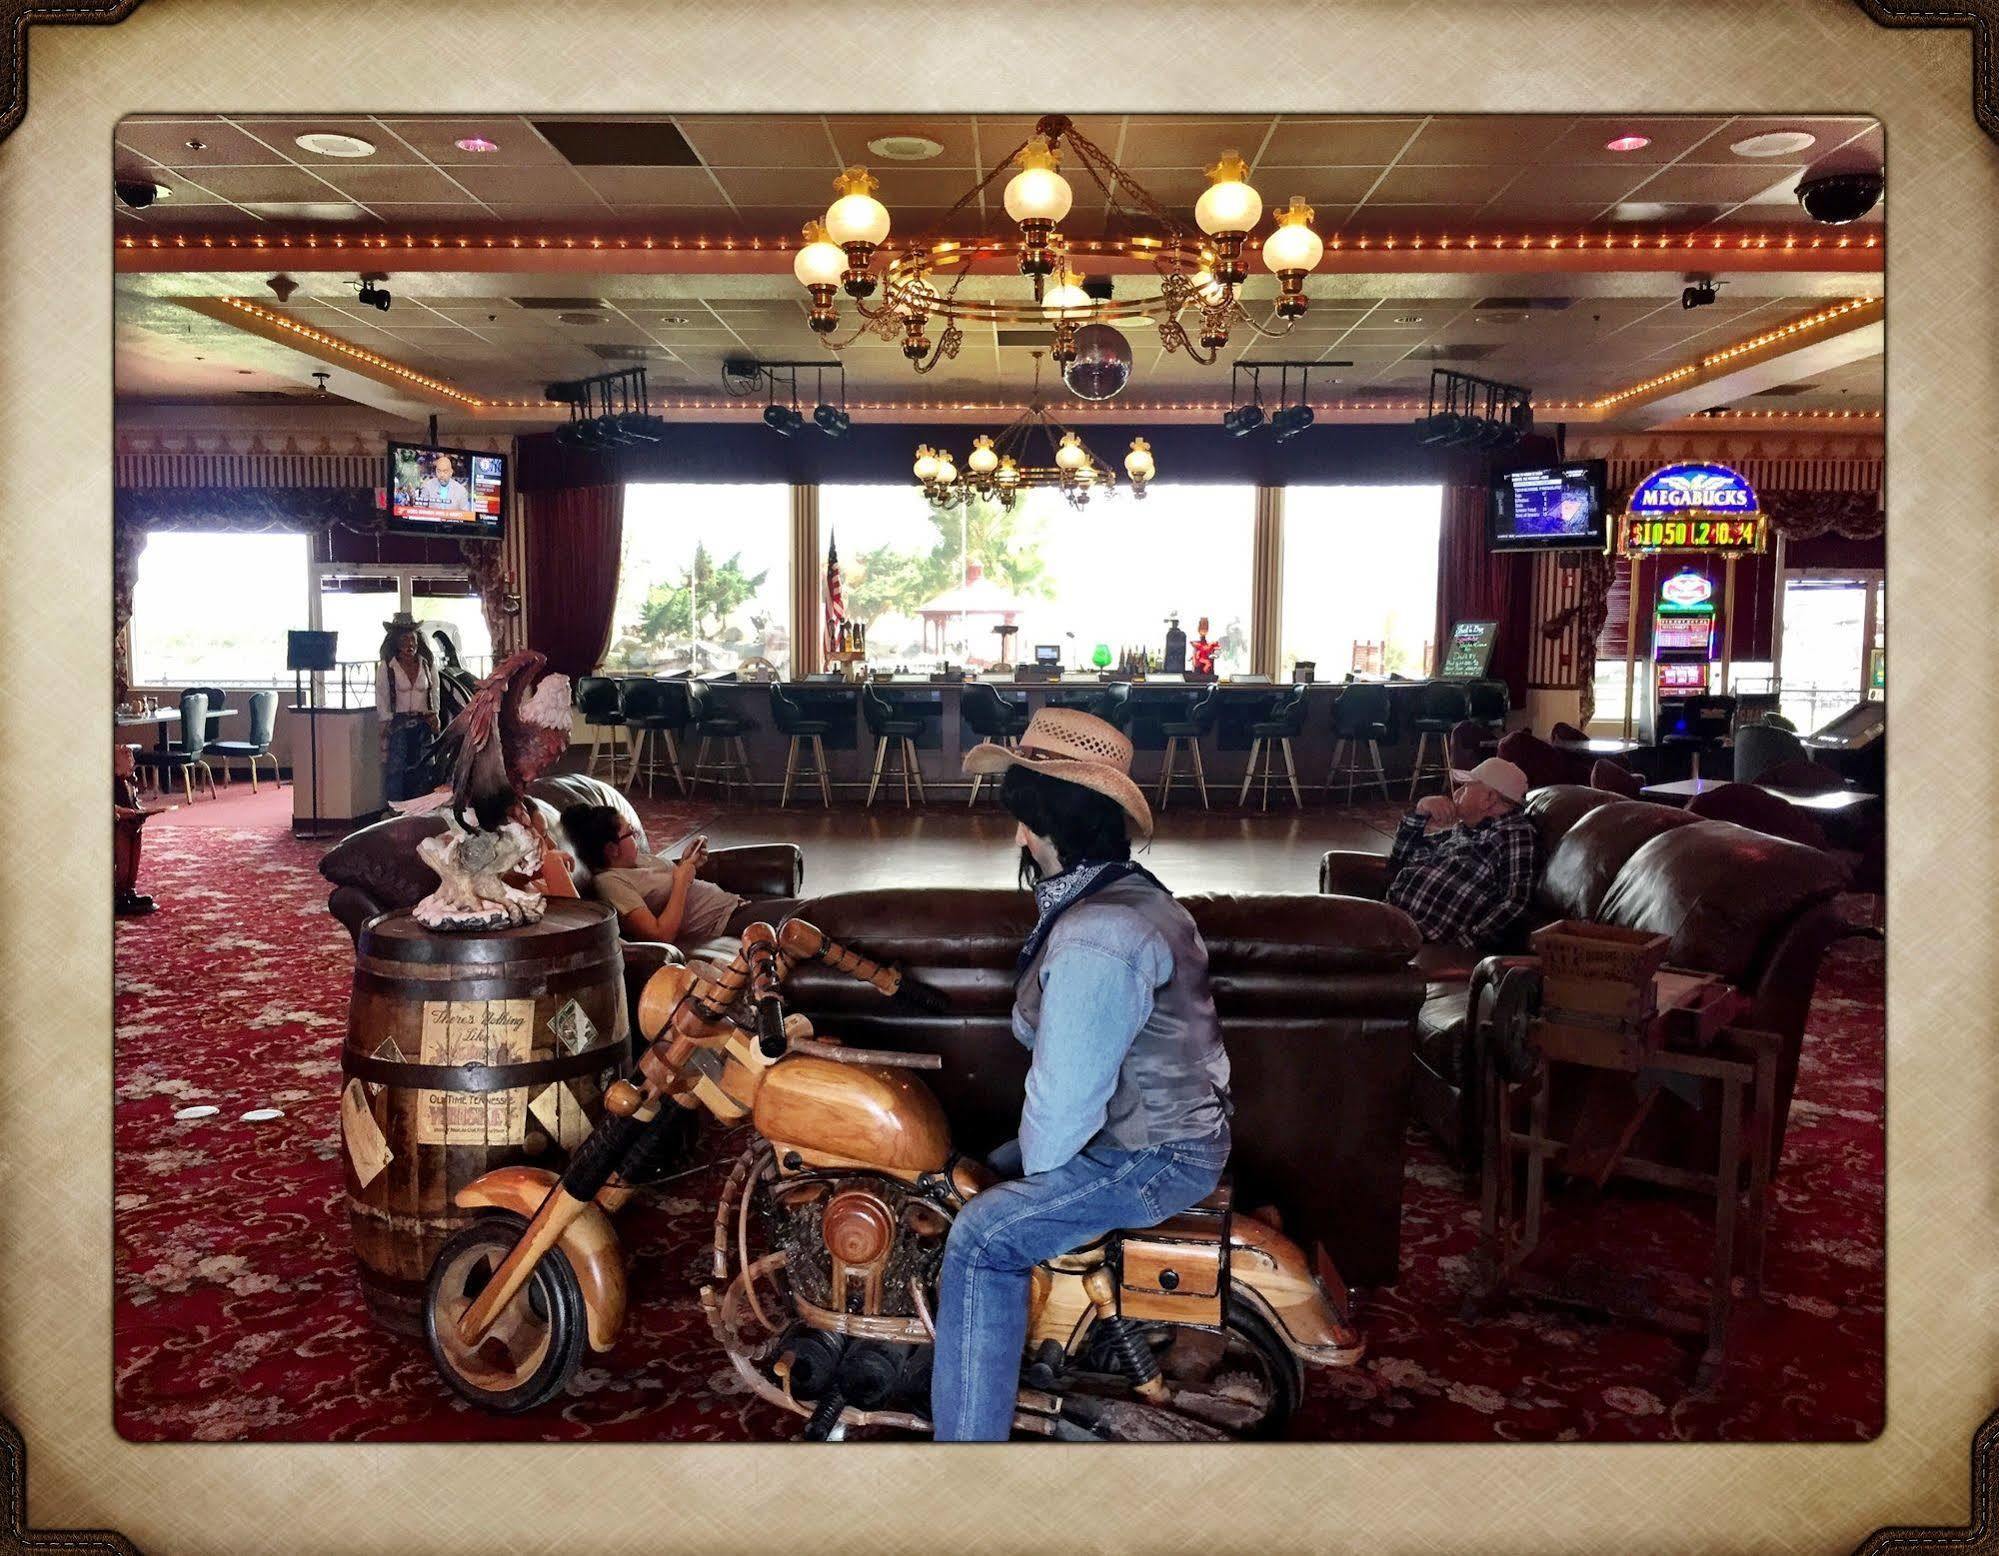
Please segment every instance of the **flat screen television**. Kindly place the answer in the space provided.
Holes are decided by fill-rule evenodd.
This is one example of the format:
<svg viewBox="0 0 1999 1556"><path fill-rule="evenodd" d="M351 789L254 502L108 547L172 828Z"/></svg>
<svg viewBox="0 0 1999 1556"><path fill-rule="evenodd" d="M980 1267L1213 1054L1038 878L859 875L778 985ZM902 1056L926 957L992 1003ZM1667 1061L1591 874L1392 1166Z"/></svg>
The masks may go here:
<svg viewBox="0 0 1999 1556"><path fill-rule="evenodd" d="M431 445L390 442L387 452L388 531L411 535L439 535L465 539L499 539L503 535L509 471L506 455Z"/></svg>
<svg viewBox="0 0 1999 1556"><path fill-rule="evenodd" d="M1605 508L1606 464L1601 460L1581 460L1560 465L1504 472L1493 478L1488 527L1489 548L1494 551L1606 550L1609 540L1609 523Z"/></svg>

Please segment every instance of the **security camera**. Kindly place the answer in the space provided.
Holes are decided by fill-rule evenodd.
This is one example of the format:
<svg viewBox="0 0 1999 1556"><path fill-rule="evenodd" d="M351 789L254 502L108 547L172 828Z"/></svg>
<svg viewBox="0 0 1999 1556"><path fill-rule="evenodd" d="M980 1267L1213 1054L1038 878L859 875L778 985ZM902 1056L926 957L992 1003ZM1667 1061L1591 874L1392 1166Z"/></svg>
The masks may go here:
<svg viewBox="0 0 1999 1556"><path fill-rule="evenodd" d="M266 285L280 304L287 302L290 296L296 292L299 284L287 275L279 274L267 278Z"/></svg>
<svg viewBox="0 0 1999 1556"><path fill-rule="evenodd" d="M1830 225L1841 225L1856 221L1870 212L1881 198L1884 186L1883 175L1877 171L1841 171L1807 176L1799 182L1796 192L1804 211L1814 221Z"/></svg>
<svg viewBox="0 0 1999 1556"><path fill-rule="evenodd" d="M114 191L118 199L126 206L133 209L145 209L154 203L158 193L158 187L151 180L119 179L114 181Z"/></svg>

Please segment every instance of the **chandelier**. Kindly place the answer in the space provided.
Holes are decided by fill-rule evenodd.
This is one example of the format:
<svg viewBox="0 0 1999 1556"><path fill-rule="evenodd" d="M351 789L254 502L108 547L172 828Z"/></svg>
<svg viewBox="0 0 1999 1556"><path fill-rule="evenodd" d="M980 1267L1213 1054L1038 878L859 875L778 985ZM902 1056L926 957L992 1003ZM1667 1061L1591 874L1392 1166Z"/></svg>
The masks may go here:
<svg viewBox="0 0 1999 1556"><path fill-rule="evenodd" d="M878 268L876 262L891 230L890 212L874 194L878 182L862 167L849 167L835 181L836 197L822 220L809 223L793 271L813 299L809 327L825 338L842 328L834 297L844 290L861 321L846 340L826 342L837 351L870 332L899 346L917 372L926 373L961 350L964 322L1050 328L1052 357L1063 369L1076 359L1078 333L1094 324L1156 323L1161 344L1204 365L1213 362L1239 323L1266 335L1285 335L1309 307L1302 283L1323 257L1323 242L1311 227L1315 212L1297 195L1275 215L1275 227L1262 241L1261 258L1278 279L1281 292L1268 322L1251 318L1237 292L1249 277L1244 248L1263 216L1263 203L1239 154L1227 152L1207 171L1211 183L1193 208L1193 228L1174 216L1062 115L1040 118L1033 133L947 211L934 232L904 244ZM1095 183L1112 219L1153 229L1137 235L1074 243L1060 230L1076 195L1062 168L1065 155ZM940 234L1010 166L1015 169L1001 196L1018 236L953 240ZM1131 295L1114 297L1087 290L1073 263L1082 254L1121 261L1145 280ZM993 285L965 286L976 270L983 280L1010 271L1029 279L1031 296L1019 296ZM1180 317L1188 311L1199 316L1193 335ZM943 322L934 340L929 332L933 318Z"/></svg>
<svg viewBox="0 0 1999 1556"><path fill-rule="evenodd" d="M996 435L978 434L961 472L949 452L919 444L913 471L930 503L942 510L978 497L997 501L1010 511L1023 489L1053 486L1078 510L1087 506L1093 493L1116 496L1117 472L1088 446L1078 433L1063 426L1048 410L1040 394L1040 351L1035 351L1035 391L1027 408ZM1135 436L1122 462L1135 498L1142 499L1157 469L1148 441ZM1031 462L1036 433L1049 459L1045 464Z"/></svg>

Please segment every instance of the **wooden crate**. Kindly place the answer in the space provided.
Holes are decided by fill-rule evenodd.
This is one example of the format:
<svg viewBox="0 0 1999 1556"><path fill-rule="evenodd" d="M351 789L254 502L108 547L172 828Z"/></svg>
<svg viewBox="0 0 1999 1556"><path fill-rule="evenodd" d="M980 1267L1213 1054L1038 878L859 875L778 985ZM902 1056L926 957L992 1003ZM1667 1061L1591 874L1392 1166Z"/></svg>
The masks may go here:
<svg viewBox="0 0 1999 1556"><path fill-rule="evenodd" d="M1533 952L1539 957L1546 979L1608 981L1632 985L1647 984L1665 960L1669 937L1585 920L1561 920L1534 931L1529 939Z"/></svg>

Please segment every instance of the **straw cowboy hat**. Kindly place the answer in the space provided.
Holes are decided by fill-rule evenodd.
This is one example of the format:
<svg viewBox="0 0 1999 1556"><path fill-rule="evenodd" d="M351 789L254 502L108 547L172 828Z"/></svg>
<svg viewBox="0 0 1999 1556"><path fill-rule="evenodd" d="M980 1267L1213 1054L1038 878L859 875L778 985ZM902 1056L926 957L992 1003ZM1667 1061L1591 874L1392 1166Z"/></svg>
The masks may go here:
<svg viewBox="0 0 1999 1556"><path fill-rule="evenodd" d="M963 769L967 775L996 774L1016 765L1048 777L1088 788L1113 800L1126 813L1128 830L1135 837L1149 837L1153 827L1151 812L1142 792L1130 775L1132 748L1130 741L1107 721L1076 709L1044 708L1033 715L1015 750L987 741L964 754Z"/></svg>

